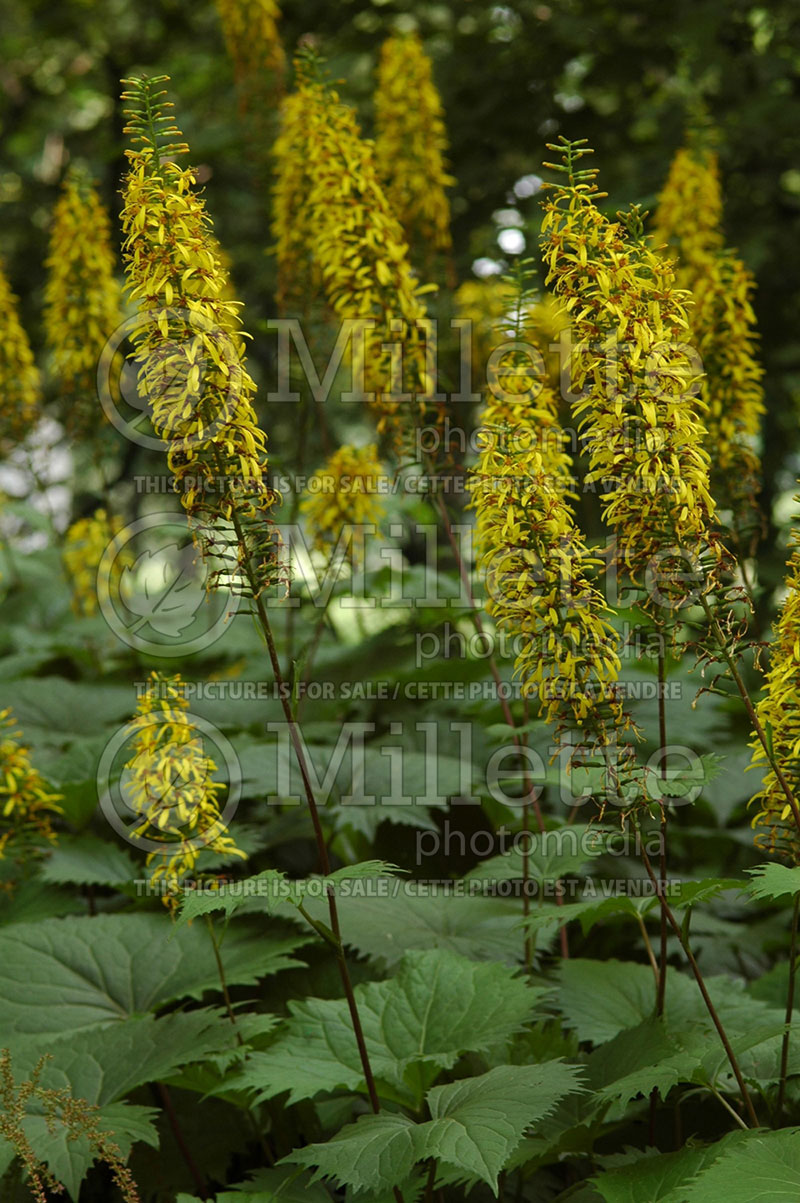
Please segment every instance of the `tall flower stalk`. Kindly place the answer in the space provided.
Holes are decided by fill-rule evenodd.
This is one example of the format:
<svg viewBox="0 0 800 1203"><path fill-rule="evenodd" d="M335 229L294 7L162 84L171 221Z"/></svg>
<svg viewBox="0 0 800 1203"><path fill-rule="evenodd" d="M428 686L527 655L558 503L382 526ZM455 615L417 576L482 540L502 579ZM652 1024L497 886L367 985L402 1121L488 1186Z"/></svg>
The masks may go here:
<svg viewBox="0 0 800 1203"><path fill-rule="evenodd" d="M712 455L711 484L716 500L731 514L729 525L742 558L753 554L763 526L757 500L761 485L762 469L758 446L765 407L762 382L763 372L757 353L757 336L752 300L755 285L752 275L735 253L726 250L715 256L704 279L695 288L697 344L706 372L703 393L707 406L708 445Z"/></svg>
<svg viewBox="0 0 800 1203"><path fill-rule="evenodd" d="M728 525L742 559L752 553L762 525L757 503L762 468L757 448L762 416L765 410L753 301L754 277L735 251L725 246L722 218L722 194L717 156L701 131L693 131L686 146L677 151L654 217L653 243L674 258L677 282L692 293L693 305L689 313L692 341L701 359L704 373L701 396L705 404L706 446L711 458L711 491L722 509L730 512Z"/></svg>
<svg viewBox="0 0 800 1203"><path fill-rule="evenodd" d="M589 455L588 484L602 487L601 512L615 535L614 559L620 576L640 594L642 607L653 615L662 644L685 602L686 567L699 577L701 591L708 588L702 561L708 559L715 506L709 491L709 458L703 447L704 431L696 398L701 379L687 343L689 294L677 287L673 270L646 242L637 210L611 221L599 210L596 171L579 166L588 148L564 140L556 147L562 162L548 165L560 174L561 181L547 190L541 240L548 282L571 316L574 349L571 361L574 412ZM661 945L656 1008L663 1009L667 969L667 912L662 908ZM666 890L667 807L661 802L659 895ZM664 693L659 697L659 726L662 761L667 752ZM663 678L663 648L658 663L659 685Z"/></svg>
<svg viewBox="0 0 800 1203"><path fill-rule="evenodd" d="M52 369L67 430L74 438L85 438L95 433L101 420L97 394L97 370L102 352L109 338L122 322L121 289L116 279L109 216L86 172L73 168L68 172L53 213L45 293L44 322Z"/></svg>
<svg viewBox="0 0 800 1203"><path fill-rule="evenodd" d="M308 56L297 59L298 91L284 102L281 133L275 146L276 172L273 228L283 300L287 301L286 282L297 271L301 280L315 282L335 317L363 323L364 336L353 353L354 378L363 380L367 397L379 417L378 431L390 431L396 447L401 449L421 409L419 399L428 393L428 369L424 331L426 316L424 294L430 287L421 285L412 270L406 237L380 180L373 143L362 136L354 110L341 102L336 91L321 76L315 63Z"/></svg>
<svg viewBox="0 0 800 1203"><path fill-rule="evenodd" d="M552 289L571 315L574 351L571 363L574 413L588 451L590 469L586 482L602 488L601 511L616 537L614 556L618 572L639 593L642 607L652 615L658 629L659 725L663 774L666 770L666 722L664 688L664 645L687 601L686 580L694 579L697 593L703 596L719 582L725 553L714 532L715 505L709 490L710 457L704 447L699 367L688 343L688 292L677 287L672 266L655 252L644 237L641 217L636 209L612 222L599 210L596 171L578 166L588 148L565 140L557 147L563 161L553 166L563 179L548 190L542 227L542 248ZM661 882L664 889L666 873L667 809L661 804ZM661 934L662 953L658 1000L662 1007L665 987L667 927L664 916Z"/></svg>
<svg viewBox="0 0 800 1203"><path fill-rule="evenodd" d="M572 406L589 454L590 471L587 482L602 486L602 515L617 536L616 560L620 571L635 588L644 589L655 579L658 587L645 595L644 607L663 614L684 603L681 575L698 568L707 552L721 554L712 532L716 506L709 492L709 456L703 445L706 434L697 397L701 384L697 363L687 344L689 294L677 287L673 268L648 245L636 210L611 222L597 207L598 192L594 171L576 167L586 149L576 143L550 147L563 152L563 163L554 166L567 178L548 190L542 229L542 248L554 292L571 314L575 350L572 365L573 390L580 395Z"/></svg>
<svg viewBox="0 0 800 1203"><path fill-rule="evenodd" d="M261 592L281 574L277 541L270 515L279 498L267 478L266 436L258 424L254 407L256 386L247 369L238 303L230 298L228 278L205 206L195 189L196 177L191 167L181 167L172 157L187 150L167 111L162 85L165 77L128 81L123 98L130 103L128 131L136 148L126 151L129 162L122 215L128 293L139 305L140 320L133 336L142 389L149 403L154 430L165 442L169 467L202 557L222 564L211 576L246 592Z"/></svg>
<svg viewBox="0 0 800 1203"><path fill-rule="evenodd" d="M731 511L729 530L749 593L744 556L752 552L760 522L755 497L761 470L755 444L764 407L752 306L752 276L734 252L726 248L722 226L722 198L717 157L702 134L696 131L674 159L655 215L653 241L675 257L673 267L680 284L693 290L694 310L689 314L690 336L705 368L701 396L705 405L706 445L710 451L710 480L715 494ZM767 765L773 800L780 792L785 818L790 816L800 836L800 818L797 785L785 770L773 742L768 702L754 707L737 662L747 645L738 635L736 618L713 611L706 589L700 597L713 645L703 650L705 660L724 664L743 700L759 749L757 756Z"/></svg>
<svg viewBox="0 0 800 1203"><path fill-rule="evenodd" d="M710 452L710 480L713 494L732 513L728 528L749 591L744 557L752 553L760 526L756 497L762 468L755 448L764 407L752 301L753 277L734 251L726 248L722 223L722 195L717 157L703 131L693 131L686 146L676 153L655 215L653 241L675 257L674 268L679 283L692 290L694 306L689 315L690 336L705 368L700 399L705 403L706 445ZM758 747L757 759L768 767L768 790L774 803L779 795L784 819L790 818L800 839L800 810L798 790L773 739L769 697L777 682L770 675L767 698L756 708L751 701L737 661L745 645L737 635L735 621L713 612L706 593L700 598L716 650L706 649L705 658L724 663L744 702Z"/></svg>
<svg viewBox="0 0 800 1203"><path fill-rule="evenodd" d="M0 1134L24 1167L26 1193L37 1203L46 1203L55 1196L65 1196L67 1189L45 1162L40 1160L32 1147L29 1133L30 1121L44 1121L53 1140L63 1140L67 1147L80 1141L88 1144L92 1160L105 1164L124 1203L141 1203L141 1198L131 1172L99 1106L73 1094L70 1088L47 1088L41 1085L41 1078L49 1056L44 1054L26 1078L15 1081L9 1049L3 1047L0 1051Z"/></svg>
<svg viewBox="0 0 800 1203"><path fill-rule="evenodd" d="M522 316L530 311L522 281L510 281L515 297L515 338L490 376L479 436L480 452L469 481L476 518L477 565L486 580L488 614L521 645L513 669L521 681L524 695L535 699L543 719L556 725L557 740L569 739L569 765L598 765L605 770L605 788L598 792L601 811L610 797L620 799L620 779L630 768L629 749L618 741L630 725L616 685L620 666L616 633L608 621L609 609L594 580L603 561L588 549L572 512L573 465L559 421L559 400L549 381L538 371L522 341ZM523 831L529 830L530 781L524 780ZM528 850L523 855L524 917L528 915ZM526 934L525 961L530 967L532 956L531 938ZM569 955L565 929L561 929L562 954ZM540 830L545 828L537 803L534 809Z"/></svg>
<svg viewBox="0 0 800 1203"><path fill-rule="evenodd" d="M188 149L166 107L163 77L125 81L129 131L133 138L123 212L126 263L130 288L144 318L135 353L151 406L154 426L167 445L167 459L202 555L226 557L228 577L235 575L240 592L249 597L264 637L303 784L323 875L330 874L330 860L304 749L281 669L263 593L282 574L269 515L278 498L266 480L265 434L257 427L253 406L255 386L244 364L244 345L236 303L220 298L228 280L219 260L209 218L195 188L195 173L171 160ZM335 895L331 887L327 892L331 937L372 1108L377 1114L380 1105L344 950ZM212 583L224 574L214 573Z"/></svg>
<svg viewBox="0 0 800 1203"><path fill-rule="evenodd" d="M688 341L690 294L677 286L674 269L645 239L642 220L636 208L613 222L599 211L595 170L581 168L580 161L589 152L584 143L563 141L555 147L563 161L553 167L566 178L549 189L542 230L542 247L552 287L571 313L574 339L573 390L582 390L573 404L589 453L589 482L603 482L602 514L617 535L616 564L625 581L643 593L642 606L652 614L662 633L673 632L679 611L691 600L703 607L710 632L750 713L752 706L732 649L710 599L720 589L730 560L714 529L716 507L709 490L709 456L703 445L706 430L700 418L699 369ZM662 1010L666 980L667 928L676 932L728 1056L752 1124L758 1122L738 1062L709 997L701 973L665 897L667 810L661 803L661 862L657 877L644 851L645 868L656 887L663 921L656 1007ZM667 748L663 696L659 713L662 756ZM769 746L762 726L758 735L764 747ZM686 590L688 566L694 591ZM659 683L663 683L663 661L659 661Z"/></svg>
<svg viewBox="0 0 800 1203"><path fill-rule="evenodd" d="M603 561L588 548L575 520L570 501L573 478L572 463L558 419L558 399L548 382L538 379L527 353L511 350L490 385L479 434L480 452L469 483L476 515L476 541L479 569L485 576L488 595L487 609L498 626L523 639L514 667L526 694L537 699L542 717L560 728L583 732L583 739L605 749L630 724L622 709L617 687L620 665L617 634L607 620L611 610L594 582Z"/></svg>

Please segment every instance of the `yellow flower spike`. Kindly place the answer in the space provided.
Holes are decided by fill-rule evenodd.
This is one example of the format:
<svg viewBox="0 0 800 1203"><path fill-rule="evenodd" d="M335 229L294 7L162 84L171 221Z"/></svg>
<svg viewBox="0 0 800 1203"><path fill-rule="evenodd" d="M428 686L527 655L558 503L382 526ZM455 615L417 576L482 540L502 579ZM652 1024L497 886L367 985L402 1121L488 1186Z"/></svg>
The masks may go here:
<svg viewBox="0 0 800 1203"><path fill-rule="evenodd" d="M316 284L338 319L372 319L377 325L365 338L364 362L353 367L364 369L365 392L375 394L374 407L380 416L379 431L391 428L396 445L400 448L419 409L395 397L391 351L383 347L392 343L401 345L404 371L403 390L418 397L429 392L424 332L420 324L426 319L423 288L412 271L407 242L379 179L372 142L363 138L353 109L341 103L335 90L315 77L311 65L300 59L297 63L298 93L287 98L282 108L282 131L275 148L276 168L273 229L280 277L284 282L293 277ZM284 285L283 302L289 299Z"/></svg>
<svg viewBox="0 0 800 1203"><path fill-rule="evenodd" d="M389 200L411 244L420 243L442 253L451 250L450 207L446 189L456 181L444 168L448 145L441 100L433 80L432 65L418 36L414 33L389 37L382 45L375 98L376 161L380 177L386 183Z"/></svg>
<svg viewBox="0 0 800 1203"><path fill-rule="evenodd" d="M122 321L121 290L114 274L115 262L112 250L109 218L96 190L82 171L72 169L67 175L53 213L45 293L44 326L54 375L62 401L67 429L74 436L90 435L101 421L96 379L99 360L107 341Z"/></svg>
<svg viewBox="0 0 800 1203"><path fill-rule="evenodd" d="M706 433L696 395L702 385L688 341L688 293L676 287L673 267L642 237L640 215L634 210L620 221L611 221L599 211L593 172L574 171L575 144L564 144L565 161L570 163L568 181L549 188L542 227L542 249L554 292L571 313L573 329L572 388L578 396L572 407L589 452L590 471L586 482L602 489L602 514L618 535L617 560L630 583L644 588L650 573L657 572L658 589L644 603L669 610L681 604L686 593L681 576L696 569L707 549L720 557L723 551L711 534L716 508L709 491L709 457L703 446ZM598 274L603 273L606 288L597 287Z"/></svg>
<svg viewBox="0 0 800 1203"><path fill-rule="evenodd" d="M770 667L766 677L765 695L756 705L756 714L771 743L773 755L796 799L800 796L800 771L798 757L800 750L800 531L794 529L792 539L786 577L787 595L777 620L774 640L770 648ZM800 862L800 835L784 790L774 770L770 765L761 741L754 735L750 745L753 750L751 765L766 769L762 788L750 802L758 808L752 826L767 829L756 836L756 844L789 857L795 864Z"/></svg>
<svg viewBox="0 0 800 1203"><path fill-rule="evenodd" d="M280 498L267 481L266 435L258 426L254 406L256 387L246 367L245 339L237 304L229 300L229 279L192 169L179 166L171 157L186 150L184 144L167 141L181 134L165 111L161 78L128 81L123 98L131 102L126 129L138 146L126 152L129 162L122 217L127 285L143 319L133 336L140 373L140 387L148 398L155 432L168 443L167 462L203 558L224 557L226 566L211 573L211 585L223 579L244 594L256 595L282 576L278 539L269 514Z"/></svg>
<svg viewBox="0 0 800 1203"><path fill-rule="evenodd" d="M20 856L29 856L32 840L34 845L43 841L51 843L56 842L56 834L52 827L52 817L63 812L57 804L62 795L50 792L44 780L31 763L29 749L19 743L21 734L9 708L0 711L0 816L9 822L0 822L0 858L17 847Z"/></svg>
<svg viewBox="0 0 800 1203"><path fill-rule="evenodd" d="M40 379L28 338L21 324L19 316L19 301L11 288L2 266L0 266L0 396L3 400L0 415L0 449L6 452L23 441L35 425L40 414L41 396Z"/></svg>
<svg viewBox="0 0 800 1203"><path fill-rule="evenodd" d="M758 528L760 522L755 501L761 476L761 463L755 447L765 409L752 300L754 285L752 275L734 252L723 245L722 202L717 156L694 138L675 156L654 218L653 243L677 258L676 273L679 285L692 291L694 306L689 312L692 340L702 360L705 376L701 395L706 407L707 447L712 459L712 492L722 506L733 511L734 527L740 534Z"/></svg>
<svg viewBox="0 0 800 1203"><path fill-rule="evenodd" d="M99 565L106 549L113 539L122 529L122 520L115 516L109 517L105 509L100 508L92 515L76 520L66 532L62 554L63 563L72 588L72 609L77 616L92 617L98 610L97 588L97 574ZM118 580L125 566L131 562L130 557L124 551L114 559L113 576Z"/></svg>
<svg viewBox="0 0 800 1203"><path fill-rule="evenodd" d="M281 16L279 5L273 0L216 0L218 11L228 53L232 62L242 110L247 111L282 91L286 67L286 58L278 28Z"/></svg>
<svg viewBox="0 0 800 1203"><path fill-rule="evenodd" d="M386 471L378 458L377 448L373 445L362 448L345 445L332 454L321 469L311 479L305 496L301 502L301 510L306 517L314 548L321 551L329 551L335 548L344 529L378 526L386 510L381 497L381 485L387 478ZM363 541L354 533L349 552L352 564L360 562L363 549Z"/></svg>
<svg viewBox="0 0 800 1203"><path fill-rule="evenodd" d="M587 547L576 524L569 501L572 484L572 461L565 448L565 436L558 423L558 396L547 381L537 380L528 356L512 351L503 361L500 374L491 381L479 435L481 450L469 482L476 519L477 564L487 580L487 609L497 625L522 643L514 665L526 695L537 697L542 716L562 729L582 730L584 744L603 748L630 725L618 695L617 680L620 666L617 635L606 619L610 609L592 581L601 562Z"/></svg>
<svg viewBox="0 0 800 1203"><path fill-rule="evenodd" d="M757 335L751 300L754 289L752 274L734 253L726 250L709 257L705 269L693 286L695 305L691 318L694 341L706 372L701 396L708 409L704 419L708 431L707 446L711 456L713 493L720 503L733 510L736 528L742 530L759 525L756 500L761 478L761 463L756 447L765 410L762 369L757 357Z"/></svg>
<svg viewBox="0 0 800 1203"><path fill-rule="evenodd" d="M217 767L205 751L202 739L186 716L188 705L181 675L168 677L153 671L147 688L139 700L135 717L129 727L133 735L132 752L126 763L123 788L128 806L142 818L135 830L137 838L155 840L164 849L148 852L147 864L153 866L152 879L165 881L170 888L176 886L195 869L200 852L206 849L226 855L246 856L228 834L221 817L219 795L223 787L211 778ZM174 891L167 889L164 901L171 906L175 899Z"/></svg>

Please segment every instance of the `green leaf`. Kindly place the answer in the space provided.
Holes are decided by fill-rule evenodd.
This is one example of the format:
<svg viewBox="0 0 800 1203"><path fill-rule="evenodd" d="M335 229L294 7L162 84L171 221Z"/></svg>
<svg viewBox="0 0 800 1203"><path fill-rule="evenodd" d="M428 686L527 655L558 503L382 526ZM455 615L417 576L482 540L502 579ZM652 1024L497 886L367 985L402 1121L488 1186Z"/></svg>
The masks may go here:
<svg viewBox="0 0 800 1203"><path fill-rule="evenodd" d="M344 943L383 967L390 968L398 963L408 950L437 948L466 956L473 960L502 960L512 965L522 957L522 939L518 928L521 912L519 900L458 893L455 887L437 888L427 894L419 883L398 881L366 893L361 897L339 897L338 902ZM325 920L327 908L323 901L307 900L306 907L315 918Z"/></svg>
<svg viewBox="0 0 800 1203"><path fill-rule="evenodd" d="M664 1100L672 1088L680 1082L691 1082L707 1047L707 1036L704 1031L689 1049L684 1048L671 1036L662 1020L652 1016L636 1027L625 1030L594 1051L588 1059L587 1067L590 1082L598 1100L627 1104L638 1096L648 1096L655 1089Z"/></svg>
<svg viewBox="0 0 800 1203"><path fill-rule="evenodd" d="M706 902L729 890L742 890L746 884L742 879L734 878L716 878L711 877L700 880L690 880L671 883L668 899L670 907L674 910L686 906L692 906L700 902ZM649 901L651 910L660 910L660 905L657 897L652 897Z"/></svg>
<svg viewBox="0 0 800 1203"><path fill-rule="evenodd" d="M499 1066L480 1076L433 1088L426 1096L432 1122L420 1126L417 1142L418 1154L422 1157L434 1157L462 1172L467 1179L477 1178L487 1183L497 1192L497 1176L521 1140L526 1129L549 1114L560 1100L582 1088L579 1082L580 1069L558 1060L531 1066Z"/></svg>
<svg viewBox="0 0 800 1203"><path fill-rule="evenodd" d="M780 1077L780 1060L785 1029L784 1014L775 1009L770 1017L769 1011L763 1018L756 1015L744 1031L728 1023L728 1029L731 1046L746 1080L764 1087L776 1085ZM727 1056L719 1043L707 1044L700 1063L703 1079L717 1083L718 1089L735 1093L737 1090ZM788 1071L789 1077L797 1073L800 1066L800 1036L795 1030L790 1034Z"/></svg>
<svg viewBox="0 0 800 1203"><path fill-rule="evenodd" d="M140 1141L158 1149L158 1134L155 1127L158 1111L148 1107L121 1102L105 1104L100 1107L100 1130L112 1133L114 1141L119 1147L124 1161L128 1156L132 1145Z"/></svg>
<svg viewBox="0 0 800 1203"><path fill-rule="evenodd" d="M800 891L800 868L796 867L791 868L778 863L769 863L746 870L754 878L748 887L748 892L753 898L760 899L775 900L789 896L792 897Z"/></svg>
<svg viewBox="0 0 800 1203"><path fill-rule="evenodd" d="M374 859L355 864L341 867L322 879L311 879L316 881L329 882L334 884L366 879L380 880L406 871L389 862Z"/></svg>
<svg viewBox="0 0 800 1203"><path fill-rule="evenodd" d="M24 881L14 889L13 893L4 897L0 909L0 926L34 922L49 918L63 917L70 914L85 915L87 911L86 900L76 896L75 892L55 888L42 882L39 876Z"/></svg>
<svg viewBox="0 0 800 1203"><path fill-rule="evenodd" d="M661 1203L675 1191L714 1161L716 1146L706 1147L701 1146L694 1148L688 1147L673 1153L637 1157L631 1164L606 1171L590 1180L606 1203Z"/></svg>
<svg viewBox="0 0 800 1203"><path fill-rule="evenodd" d="M69 1088L73 1094L99 1105L115 1102L140 1085L165 1079L184 1065L236 1047L236 1035L228 1018L213 1010L203 1009L186 1012L175 1012L158 1019L152 1015L137 1016L100 1028L62 1035L48 1046L49 1059L44 1068L41 1080L44 1087L56 1089ZM16 1077L29 1075L42 1054L39 1038L11 1043L12 1063Z"/></svg>
<svg viewBox="0 0 800 1203"><path fill-rule="evenodd" d="M534 905L527 919L522 922L521 926L532 933L547 932L576 920L580 922L585 935L600 921L621 916L632 918L641 910L641 901L624 894L599 900L595 897L590 897L584 900L566 903L561 906L552 904Z"/></svg>
<svg viewBox="0 0 800 1203"><path fill-rule="evenodd" d="M389 758L381 747L371 743L364 749L364 773L363 786L357 786L345 772L339 771L338 787L353 797L353 801L336 807L332 815L336 830L350 829L372 839L382 822L429 829L434 832L438 830L427 809L446 807L448 796L461 792L462 764L459 759L440 753L435 760L435 773L431 774L431 759L427 753L404 748L402 762L402 795L396 793L395 775ZM366 796L374 796L378 802L365 805L361 799ZM413 802L402 801L403 795L412 798Z"/></svg>
<svg viewBox="0 0 800 1203"><path fill-rule="evenodd" d="M203 593L203 586L192 563L181 563L176 553L178 547L174 544L154 551L145 548L132 565L124 564L119 581L119 591L126 608L145 621L156 632L169 638L177 638L192 624Z"/></svg>
<svg viewBox="0 0 800 1203"><path fill-rule="evenodd" d="M599 962L574 958L559 966L559 1003L568 1026L575 1029L580 1039L601 1045L621 1033L637 1027L653 1015L655 1001L653 972L648 966L636 963L611 961ZM742 982L725 976L706 978L706 985L715 1007L730 1036L747 1040L755 1033L761 1042L770 1038L782 1021L780 1013L746 991ZM667 978L665 1017L667 1032L680 1049L687 1050L687 1042L697 1037L706 1040L706 1049L697 1053L697 1065L701 1065L709 1040L715 1057L719 1048L718 1038L694 978L671 968Z"/></svg>
<svg viewBox="0 0 800 1203"><path fill-rule="evenodd" d="M789 980L789 964L784 960L776 965L765 974L750 983L747 990L752 996L785 1013ZM794 1000L794 1011L800 1010L800 992L796 992Z"/></svg>
<svg viewBox="0 0 800 1203"><path fill-rule="evenodd" d="M386 1187L399 1186L409 1177L417 1159L416 1139L417 1128L413 1121L401 1114L385 1112L363 1117L354 1124L348 1125L324 1144L314 1144L294 1151L283 1161L293 1164L315 1168L315 1177L331 1178L358 1191L377 1191Z"/></svg>
<svg viewBox="0 0 800 1203"><path fill-rule="evenodd" d="M36 727L45 732L66 732L92 737L106 726L128 719L132 710L130 689L120 685L87 684L53 676L0 683L0 708L11 707L17 722L25 733L26 742L33 742L31 733Z"/></svg>
<svg viewBox="0 0 800 1203"><path fill-rule="evenodd" d="M723 758L714 753L708 753L700 756L700 765L695 764L688 768L676 768L666 767L663 777L659 776L653 783L654 794L669 798L679 798L702 785L704 789L717 778L722 768Z"/></svg>
<svg viewBox="0 0 800 1203"><path fill-rule="evenodd" d="M179 926L189 921L210 913L223 912L227 918L241 910L249 912L259 911L274 913L287 903L296 906L300 898L296 883L279 870L269 869L241 881L219 886L203 886L186 894L178 918Z"/></svg>
<svg viewBox="0 0 800 1203"><path fill-rule="evenodd" d="M456 1171L463 1179L484 1181L497 1191L497 1176L521 1140L525 1129L551 1112L561 1099L579 1090L578 1068L556 1061L533 1066L499 1066L482 1075L432 1089L427 1096L431 1121L416 1126L406 1116L388 1113L365 1117L341 1130L332 1140L293 1151L284 1161L315 1168L317 1176L328 1178L359 1191L380 1191L402 1184L410 1175L416 1163L432 1157Z"/></svg>
<svg viewBox="0 0 800 1203"><path fill-rule="evenodd" d="M725 1051L694 983L671 970L668 979L666 1014L663 1020L651 1015L635 1028L627 1028L595 1049L588 1058L589 1083L598 1101L626 1105L636 1097L645 1098L656 1089L664 1100L671 1089L681 1083L690 1083L736 1095L738 1091ZM746 1080L768 1084L777 1080L781 1039L784 1026L781 1012L751 998L725 979L708 979L710 991Z"/></svg>
<svg viewBox="0 0 800 1203"><path fill-rule="evenodd" d="M719 1157L687 1186L681 1186L664 1199L664 1203L788 1203L795 1203L800 1196L800 1128L742 1133L736 1142L729 1141Z"/></svg>
<svg viewBox="0 0 800 1203"><path fill-rule="evenodd" d="M60 803L67 821L74 827L83 830L97 810L98 797L97 786L97 769L104 749L108 741L108 732L104 735L82 735L54 757L39 755L37 761L44 775L54 786L62 796Z"/></svg>
<svg viewBox="0 0 800 1203"><path fill-rule="evenodd" d="M377 1078L419 1099L437 1071L451 1067L463 1052L477 1052L506 1040L527 1021L544 991L534 989L502 964L475 963L447 951L407 953L393 979L358 986L355 991L370 1060ZM265 1052L252 1054L234 1085L256 1089L259 1098L269 1098L288 1091L290 1104L338 1088L353 1090L363 1086L362 1068L346 1001L309 999L289 1003L291 1015L286 1032Z"/></svg>
<svg viewBox="0 0 800 1203"><path fill-rule="evenodd" d="M353 781L350 756L344 757L331 786L331 794L351 797L352 801L337 804L327 814L337 831L345 830L357 832L371 840L383 822L438 830L427 809L431 807L444 807L450 794L459 793L462 773L461 762L457 758L440 754L435 760L436 772L431 774L431 760L425 753L411 749L404 749L402 764L403 773L402 796L396 793L397 784L390 759L376 742L370 742L364 749L364 780ZM290 750L262 745L244 747L239 755L247 796L273 795L278 792L278 765L291 756ZM335 733L330 744L308 741L305 750L320 782L324 780L336 740ZM377 800L369 803L363 801L367 796ZM403 797L413 798L413 802L403 801Z"/></svg>
<svg viewBox="0 0 800 1203"><path fill-rule="evenodd" d="M581 1040L589 1040L597 1044L611 1039L625 1029L635 1027L654 1010L654 979L650 968L641 964L611 960L603 962L572 958L561 963L558 972L559 985L558 998L560 1008L569 1026L575 1028Z"/></svg>
<svg viewBox="0 0 800 1203"><path fill-rule="evenodd" d="M159 1008L178 998L200 998L206 990L219 990L219 974L206 926L176 928L167 915L142 913L126 915L100 915L90 918L49 919L37 923L19 924L0 930L0 1026L6 1034L37 1035L42 1039L102 1026ZM251 984L282 969L300 964L290 954L306 942L304 936L254 932L244 928L230 930L222 944L222 957L228 983Z"/></svg>
<svg viewBox="0 0 800 1203"><path fill-rule="evenodd" d="M48 883L111 886L132 886L133 882L142 876L141 870L123 847L89 834L83 834L78 837L62 839L44 863L40 871L41 878Z"/></svg>

